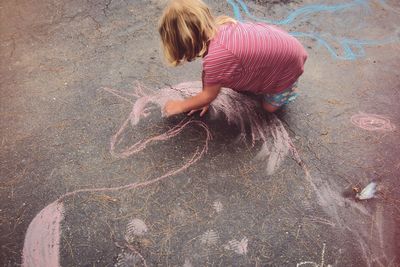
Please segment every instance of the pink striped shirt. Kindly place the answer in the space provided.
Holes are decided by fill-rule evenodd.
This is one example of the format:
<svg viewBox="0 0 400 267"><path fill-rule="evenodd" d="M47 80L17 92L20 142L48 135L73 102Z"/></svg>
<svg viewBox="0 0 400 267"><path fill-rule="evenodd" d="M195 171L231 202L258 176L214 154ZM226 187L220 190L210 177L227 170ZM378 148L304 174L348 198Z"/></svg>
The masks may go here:
<svg viewBox="0 0 400 267"><path fill-rule="evenodd" d="M305 50L298 40L277 27L261 23L243 23L239 22L236 24L225 24L219 27L218 33L210 42L207 55L203 59L203 81L204 85L211 85L220 84L224 87L230 88L237 91L249 91L257 94L276 93L280 93L288 87L292 85L304 71L304 64L307 58L307 54Z"/></svg>

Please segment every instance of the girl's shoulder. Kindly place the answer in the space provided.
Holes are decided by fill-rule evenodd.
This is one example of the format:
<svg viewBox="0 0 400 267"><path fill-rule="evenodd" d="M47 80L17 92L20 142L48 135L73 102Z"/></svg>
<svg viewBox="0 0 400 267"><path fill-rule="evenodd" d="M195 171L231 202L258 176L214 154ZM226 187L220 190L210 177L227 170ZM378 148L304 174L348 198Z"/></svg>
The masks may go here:
<svg viewBox="0 0 400 267"><path fill-rule="evenodd" d="M234 29L237 26L239 22L235 22L237 23L227 23L219 25L218 24L217 33L218 34Z"/></svg>
<svg viewBox="0 0 400 267"><path fill-rule="evenodd" d="M212 41L220 43L222 43L222 44L229 40L241 26L242 22L238 22L234 23L227 23L219 25L217 29L217 32Z"/></svg>
<svg viewBox="0 0 400 267"><path fill-rule="evenodd" d="M242 21L238 21L235 23L230 23L224 24L219 26L217 32L221 34L235 32L252 31L256 31L260 29L261 28L265 29L269 29L274 26L272 26L266 23L260 22Z"/></svg>

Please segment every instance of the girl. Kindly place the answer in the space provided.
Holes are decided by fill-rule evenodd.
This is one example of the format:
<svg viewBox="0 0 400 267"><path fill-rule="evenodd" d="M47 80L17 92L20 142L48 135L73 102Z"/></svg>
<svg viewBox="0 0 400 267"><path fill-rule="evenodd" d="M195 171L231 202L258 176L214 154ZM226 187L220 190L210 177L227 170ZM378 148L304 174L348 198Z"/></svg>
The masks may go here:
<svg viewBox="0 0 400 267"><path fill-rule="evenodd" d="M159 23L159 32L162 41L165 57L170 64L176 66L186 61L191 61L199 57L203 59L203 70L202 77L203 89L201 93L184 100L173 100L166 103L164 110L167 116L190 111L189 115L196 111L201 110L200 116L204 115L209 105L218 95L222 86L240 92L245 92L260 95L262 106L267 112L273 112L296 97L294 86L298 78L303 72L307 54L303 47L296 39L277 27L261 23L242 23L225 16L214 18L206 4L200 0L171 0L164 11Z"/></svg>

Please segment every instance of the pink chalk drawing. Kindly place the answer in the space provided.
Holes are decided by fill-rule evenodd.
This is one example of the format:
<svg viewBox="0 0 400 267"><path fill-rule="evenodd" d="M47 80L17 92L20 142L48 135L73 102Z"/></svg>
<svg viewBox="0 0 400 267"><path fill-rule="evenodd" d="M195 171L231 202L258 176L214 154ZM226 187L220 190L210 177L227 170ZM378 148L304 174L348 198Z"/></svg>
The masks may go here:
<svg viewBox="0 0 400 267"><path fill-rule="evenodd" d="M174 98L185 98L193 95L201 90L201 82L188 82L154 91L137 84L132 93L125 93L109 88L102 88L106 91L133 105L132 110L127 118L110 140L110 153L117 158L125 158L142 151L149 145L155 142L166 141L178 135L189 125L201 128L205 134L203 146L198 146L190 159L183 163L181 167L171 170L160 176L147 181L113 187L91 188L85 188L69 192L61 196L43 209L36 215L28 227L24 241L22 266L28 267L33 266L51 266L56 267L60 266L60 254L61 223L63 219L63 200L76 194L102 192L110 192L135 189L149 186L183 171L201 159L207 151L211 137L211 133L208 127L204 122L190 118L184 118L175 126L163 133L137 142L122 149L117 149L117 145L122 141L124 132L129 126L134 127L144 118L148 117L153 109L162 109L168 100ZM249 127L252 146L258 141L262 141L262 146L256 158L265 163L266 174L271 175L279 167L286 156L290 153L295 160L300 164L301 160L289 136L282 123L275 115L271 114L269 118L257 112L258 104L256 100L229 89L223 89L217 99L213 102L209 111L212 119L223 115L229 124L237 126L241 131L236 141L246 141L246 127Z"/></svg>
<svg viewBox="0 0 400 267"><path fill-rule="evenodd" d="M360 113L351 117L351 122L355 125L363 129L371 131L393 131L397 128L390 121L390 120L382 116L374 114L370 114L362 113L360 111Z"/></svg>
<svg viewBox="0 0 400 267"><path fill-rule="evenodd" d="M130 153L136 153L144 149L149 142L156 141L165 140L165 138L174 136L184 129L187 125L192 124L198 125L204 129L206 133L205 144L201 150L198 148L190 159L182 166L176 170L172 170L157 178L148 181L109 188L92 188L76 190L68 193L62 196L47 206L40 212L35 217L28 227L25 237L23 251L23 261L22 266L30 267L31 266L60 266L59 259L59 246L61 235L61 225L63 210L63 200L73 195L81 193L89 193L111 191L128 190L148 186L183 171L200 159L204 153L206 153L211 136L205 124L199 121L190 120L178 125L179 129L175 128L158 137L154 137L138 143L130 149Z"/></svg>
<svg viewBox="0 0 400 267"><path fill-rule="evenodd" d="M22 265L27 267L42 266L59 266L59 259L61 228L61 222L63 218L63 213L64 211L63 204L58 202L53 202L44 209L38 214L36 216L30 224L29 228L26 234L24 243Z"/></svg>
<svg viewBox="0 0 400 267"><path fill-rule="evenodd" d="M179 125L182 129L191 123L195 123L203 127L206 131L206 142L204 145L202 150L197 149L191 158L182 166L176 170L172 170L157 178L145 182L133 183L121 186L108 188L92 188L76 190L65 194L47 206L38 214L35 217L28 227L24 242L23 253L23 261L22 266L30 267L31 266L60 266L59 259L59 245L61 234L61 226L63 205L62 202L66 198L79 193L88 193L125 190L134 189L151 185L166 178L174 175L186 169L200 159L207 150L210 134L204 123L197 121L191 120ZM148 142L144 141L139 143L139 148L134 150L136 152L143 150ZM41 264L48 262L52 264ZM150 138L154 142L154 138Z"/></svg>

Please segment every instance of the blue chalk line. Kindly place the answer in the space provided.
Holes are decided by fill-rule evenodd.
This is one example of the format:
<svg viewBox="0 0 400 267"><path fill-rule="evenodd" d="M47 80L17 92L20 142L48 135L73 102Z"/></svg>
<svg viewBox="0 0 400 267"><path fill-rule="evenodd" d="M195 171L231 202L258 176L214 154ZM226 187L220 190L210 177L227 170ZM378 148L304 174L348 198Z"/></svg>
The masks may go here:
<svg viewBox="0 0 400 267"><path fill-rule="evenodd" d="M323 4L308 5L295 10L284 19L280 20L271 20L260 18L251 14L246 4L241 0L226 0L232 7L235 18L239 21L243 21L244 20L241 14L242 9L246 16L253 20L277 25L286 25L291 23L300 16L305 17L315 13L326 12L335 12L353 8L362 5L367 5L367 0L355 0L348 3L344 3L332 5L321 5ZM321 37L321 33L309 32L290 32L291 36L309 38L317 41L321 45L325 47L334 59L347 60L354 60L365 56L365 51L364 46L374 46L386 44L396 41L398 41L399 37L391 37L380 40L361 40L345 38L341 38L330 36L330 38L340 44L343 50L344 55L339 56L336 51L322 35Z"/></svg>

